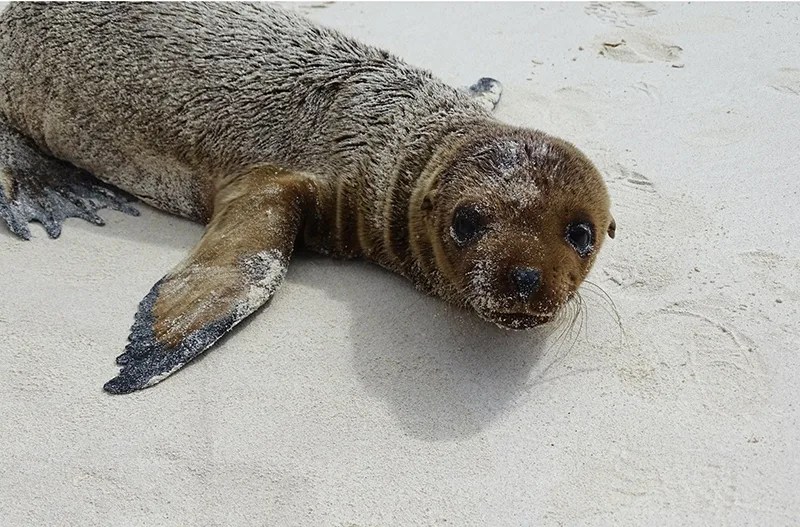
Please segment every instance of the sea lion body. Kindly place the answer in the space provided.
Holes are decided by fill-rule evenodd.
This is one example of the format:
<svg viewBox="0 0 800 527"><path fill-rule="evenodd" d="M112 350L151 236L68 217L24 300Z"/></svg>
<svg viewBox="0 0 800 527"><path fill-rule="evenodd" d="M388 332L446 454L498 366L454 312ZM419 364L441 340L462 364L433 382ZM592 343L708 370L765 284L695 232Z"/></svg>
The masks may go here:
<svg viewBox="0 0 800 527"><path fill-rule="evenodd" d="M187 261L167 275L142 302L127 352L120 359L127 382L106 388L118 392L147 387L185 364L270 297L280 283L294 243L340 257L365 257L411 279L417 286L506 327L528 327L550 319L584 278L610 224L608 195L596 169L573 145L536 131L512 127L494 120L484 102L389 54L266 4L227 3L77 4L12 4L0 17L0 113L9 131L9 151L28 152L31 141L40 151L80 169L163 210L208 224L206 235ZM0 190L0 216L20 219L24 196L37 194L24 184L33 164L19 165L21 153L6 162L6 182ZM582 240L580 231L564 244L564 233L580 221L591 226L591 252L576 258L570 244ZM229 283L219 284L208 270L229 268ZM78 206L93 202L76 190ZM53 168L46 180L56 183Z"/></svg>
<svg viewBox="0 0 800 527"><path fill-rule="evenodd" d="M387 189L397 169L421 170L414 161L428 155L436 137L468 122L486 118L486 110L468 96L434 79L428 72L411 67L387 52L358 43L334 31L315 26L303 18L265 4L222 3L210 8L204 3L102 4L75 3L54 9L42 4L11 4L0 20L0 111L14 127L56 157L69 162L165 211L207 222L218 185L253 165L272 163L312 174L323 185L331 185L331 193L350 194L354 188L360 195L349 197L375 209L364 213L364 226L381 222ZM344 243L343 254L352 250Z"/></svg>

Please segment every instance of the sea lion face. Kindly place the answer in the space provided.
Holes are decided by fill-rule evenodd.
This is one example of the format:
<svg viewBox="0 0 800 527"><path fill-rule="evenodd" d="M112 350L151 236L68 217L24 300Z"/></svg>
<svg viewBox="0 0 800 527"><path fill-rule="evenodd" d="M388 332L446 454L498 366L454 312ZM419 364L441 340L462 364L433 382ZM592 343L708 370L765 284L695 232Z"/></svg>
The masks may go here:
<svg viewBox="0 0 800 527"><path fill-rule="evenodd" d="M433 231L438 235L432 244L437 268L455 296L457 302L472 308L483 318L505 328L524 329L548 322L575 292L588 273L607 233L612 237L615 226L609 210L610 200L602 177L588 159L569 143L537 132L521 132L515 136L484 139L463 146L450 164L442 171L435 187L427 198Z"/></svg>

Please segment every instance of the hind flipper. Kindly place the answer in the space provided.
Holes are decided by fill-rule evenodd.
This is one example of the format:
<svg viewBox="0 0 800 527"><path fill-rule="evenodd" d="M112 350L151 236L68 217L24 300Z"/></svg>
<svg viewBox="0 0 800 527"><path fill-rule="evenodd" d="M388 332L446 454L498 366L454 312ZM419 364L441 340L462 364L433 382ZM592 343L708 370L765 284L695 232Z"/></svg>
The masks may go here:
<svg viewBox="0 0 800 527"><path fill-rule="evenodd" d="M468 88L468 92L472 96L474 100L478 101L490 111L496 107L500 100L502 93L502 84L498 81L491 78L485 77L480 79L474 84Z"/></svg>
<svg viewBox="0 0 800 527"><path fill-rule="evenodd" d="M132 200L125 193L101 182L86 172L43 153L29 140L0 120L0 219L5 221L12 233L26 240L32 237L27 223L34 221L41 223L51 238L57 238L60 234L64 219L71 217L80 218L97 225L105 224L96 211L107 208L138 216L138 210L128 203Z"/></svg>
<svg viewBox="0 0 800 527"><path fill-rule="evenodd" d="M113 394L127 393L156 384L202 353L238 323L268 301L279 286L285 274L304 211L313 197L313 186L308 177L296 173L268 167L258 167L217 192L213 214L202 239L189 256L156 284L140 304L124 353L117 358L117 363L122 367L119 375L104 385L105 390Z"/></svg>

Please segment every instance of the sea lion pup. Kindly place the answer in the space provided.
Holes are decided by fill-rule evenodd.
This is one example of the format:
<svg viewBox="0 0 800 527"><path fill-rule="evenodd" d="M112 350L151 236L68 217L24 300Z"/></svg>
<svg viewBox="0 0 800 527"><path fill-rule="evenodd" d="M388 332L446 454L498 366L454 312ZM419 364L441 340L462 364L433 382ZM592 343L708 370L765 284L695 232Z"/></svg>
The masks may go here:
<svg viewBox="0 0 800 527"><path fill-rule="evenodd" d="M100 224L96 209L108 206L131 213L130 206L111 189L119 188L160 209L207 224L205 234L189 256L154 286L139 306L126 350L117 360L122 371L104 386L111 393L126 393L155 384L194 358L271 297L281 282L295 244L338 257L364 257L409 278L418 287L506 328L527 328L549 321L580 286L607 234L615 232L606 186L594 165L571 144L546 134L499 123L488 111L499 98L499 84L486 78L468 90L458 91L388 53L363 44L270 5L237 3L97 3L43 4L21 3L11 5L0 17L0 195L0 213L15 234L28 238L27 221L38 220L54 238L64 218L74 215Z"/></svg>

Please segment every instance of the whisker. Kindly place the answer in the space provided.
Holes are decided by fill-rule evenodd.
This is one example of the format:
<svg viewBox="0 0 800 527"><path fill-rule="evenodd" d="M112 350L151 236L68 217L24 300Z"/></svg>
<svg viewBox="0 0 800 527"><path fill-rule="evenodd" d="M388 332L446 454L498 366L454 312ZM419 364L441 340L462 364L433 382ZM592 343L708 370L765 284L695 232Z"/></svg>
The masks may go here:
<svg viewBox="0 0 800 527"><path fill-rule="evenodd" d="M590 287L583 288L586 293L592 293L594 296L602 301L600 304L607 313L611 314L613 319L620 331L623 343L627 341L627 335L618 309L612 298L608 294L602 287L595 283L585 280L584 283Z"/></svg>
<svg viewBox="0 0 800 527"><path fill-rule="evenodd" d="M569 336L580 314L580 306L577 300L571 300L559 311L558 315L556 331L558 332L555 338L545 351L544 356L550 355L551 351L555 348L555 355L549 365L541 371L540 376L544 376L552 367L560 363L569 353L577 341L576 337L568 350L562 345Z"/></svg>
<svg viewBox="0 0 800 527"><path fill-rule="evenodd" d="M584 299L577 291L575 297L576 313L571 325L570 330L574 329L576 321L581 320L577 331L566 354L570 353L576 344L581 333L581 330L584 329L584 322L587 320Z"/></svg>
<svg viewBox="0 0 800 527"><path fill-rule="evenodd" d="M595 283L588 280L584 280L584 284L591 287L586 288L586 290L595 294L600 298L604 300L611 309L614 314L617 321L621 326L621 320L618 309L615 303L612 298L600 285Z"/></svg>

